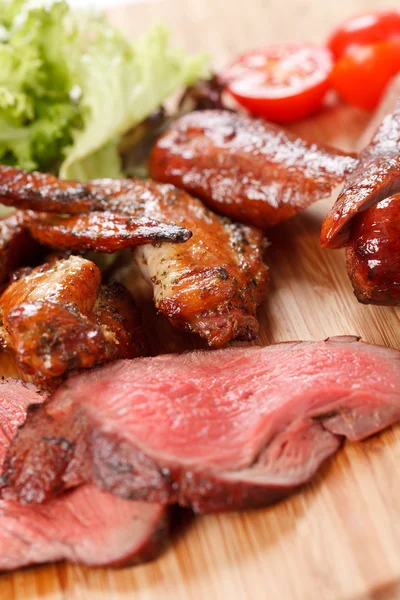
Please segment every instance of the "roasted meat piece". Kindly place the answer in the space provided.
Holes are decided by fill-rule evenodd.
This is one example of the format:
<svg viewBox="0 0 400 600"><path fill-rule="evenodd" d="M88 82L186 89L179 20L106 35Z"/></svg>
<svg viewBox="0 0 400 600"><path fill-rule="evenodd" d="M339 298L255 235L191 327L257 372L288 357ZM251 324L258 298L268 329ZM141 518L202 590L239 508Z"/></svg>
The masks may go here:
<svg viewBox="0 0 400 600"><path fill-rule="evenodd" d="M358 215L354 219L346 251L348 272L357 298L360 302L369 304L392 305L400 305L400 193L382 201Z"/></svg>
<svg viewBox="0 0 400 600"><path fill-rule="evenodd" d="M159 504L131 502L103 492L93 485L84 485L43 505L23 505L17 502L0 500L0 570L10 570L29 565L64 560L95 566L117 566L139 562L150 559L157 555L165 544L168 525L166 508ZM41 404L47 397L32 386L18 381L2 379L0 383L0 466L2 464L10 442L18 427L24 423L29 406Z"/></svg>
<svg viewBox="0 0 400 600"><path fill-rule="evenodd" d="M323 462L336 452L344 439L361 440L395 423L400 417L400 351L361 343L355 338L342 337L322 342L296 342L267 347L232 348L215 351L203 351L118 362L67 380L47 404L31 411L27 422L14 437L5 463L3 496L37 503L81 481L94 481L104 489L128 498L181 503L201 512L266 505L284 496L311 479Z"/></svg>
<svg viewBox="0 0 400 600"><path fill-rule="evenodd" d="M0 284L7 281L12 271L18 267L25 261L31 261L33 256L38 253L38 245L32 238L27 229L27 225L32 220L26 211L16 211L16 212L0 220Z"/></svg>
<svg viewBox="0 0 400 600"><path fill-rule="evenodd" d="M0 200L3 204L34 211L62 213L81 216L74 218L64 219L60 217L42 217L42 228L39 224L32 227L37 237L45 239L48 244L55 246L58 236L63 250L69 241L75 250L96 250L96 238L99 248L103 242L106 249L101 251L113 251L112 242L116 249L146 243L162 241L185 242L190 236L190 232L174 225L173 221L157 223L151 216L151 207L147 206L147 191L146 184L128 180L105 180L83 183L61 180L49 174L29 173L10 167L0 165ZM119 215L106 215L94 214L85 218L80 214L95 211L102 212L108 210ZM124 215L130 218L124 219Z"/></svg>
<svg viewBox="0 0 400 600"><path fill-rule="evenodd" d="M174 242L178 243L190 237L189 233L183 237L182 228L173 225L169 225L143 218L139 219L107 211L103 212L93 211L95 212L64 217L51 215L43 216L31 221L29 228L31 234L39 242L53 248L74 252L84 252L91 251L107 253L113 253L125 248L131 248L138 245L160 242Z"/></svg>
<svg viewBox="0 0 400 600"><path fill-rule="evenodd" d="M158 141L151 153L149 164L150 174L156 180L174 184L197 196L210 208L235 220L266 229L291 217L317 200L329 196L333 189L355 168L356 159L338 150L318 144L307 142L290 132L264 121L222 110L192 112L178 120Z"/></svg>
<svg viewBox="0 0 400 600"><path fill-rule="evenodd" d="M385 117L368 145L360 152L358 165L345 182L344 188L331 210L324 221L321 233L321 246L327 248L338 248L344 246L348 240L353 218L359 213L387 198L400 192L400 99L398 99L393 111Z"/></svg>
<svg viewBox="0 0 400 600"><path fill-rule="evenodd" d="M360 156L360 165L325 221L321 239L323 246L334 247L346 244L347 270L357 298L360 302L385 305L400 305L400 194L391 195L391 190L400 185L400 162L398 158L400 154L400 76L397 76L389 87L380 105L370 121L358 145L362 150Z"/></svg>
<svg viewBox="0 0 400 600"><path fill-rule="evenodd" d="M223 219L208 211L200 202L176 188L171 202L172 190L168 188L167 200L162 207L163 214L174 216L177 222L191 230L194 236L183 245L139 246L133 253L144 277L152 284L156 308L178 328L197 334L206 339L210 346L219 347L235 339L250 341L257 337L259 325L255 312L265 297L268 278L267 268L263 261L263 235L259 230Z"/></svg>
<svg viewBox="0 0 400 600"><path fill-rule="evenodd" d="M69 370L81 369L119 358L130 358L144 354L145 346L138 313L127 290L118 284L113 284L109 287L100 287L100 271L95 264L80 257L72 256L67 259L57 260L33 269L26 270L5 290L0 298L0 312L2 323L1 335L4 347L15 351L20 368L39 382L62 376Z"/></svg>
<svg viewBox="0 0 400 600"><path fill-rule="evenodd" d="M103 242L88 233L89 223L101 219L98 209L100 204L105 215L112 213L137 219L155 219L158 223L175 224L174 229L185 233L186 244L140 245L133 254L143 273L153 288L157 309L171 320L175 326L200 335L213 346L220 346L233 339L252 340L258 335L257 307L264 298L268 273L262 257L262 235L260 231L243 225L236 225L213 214L198 200L172 186L138 179L97 181L86 184L86 197L82 191L82 184L77 184L76 195L72 184L53 196L56 183L51 179L52 184L43 187L39 202L33 196L34 208L38 210L59 211L61 200L65 210L75 213L75 202L78 208L95 212L68 218L48 217L45 224L35 222L32 226L33 235L44 243L61 248L87 249L93 243L97 249L107 248L108 236L113 239L114 231L108 234L105 229ZM37 183L26 189L22 175L15 184L8 184L13 190L12 201L25 206L25 197ZM70 194L70 207L68 210L64 194ZM195 234L188 241L188 230ZM0 167L0 190L2 178L2 167ZM35 174L40 179L46 177Z"/></svg>

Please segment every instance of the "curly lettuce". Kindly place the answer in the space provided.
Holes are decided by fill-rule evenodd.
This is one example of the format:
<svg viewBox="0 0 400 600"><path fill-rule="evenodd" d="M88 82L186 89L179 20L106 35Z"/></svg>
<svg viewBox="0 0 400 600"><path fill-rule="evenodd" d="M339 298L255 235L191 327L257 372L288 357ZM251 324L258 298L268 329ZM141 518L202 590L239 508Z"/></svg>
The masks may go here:
<svg viewBox="0 0 400 600"><path fill-rule="evenodd" d="M87 179L118 176L122 173L118 147L121 137L151 114L165 99L180 87L190 85L207 74L206 60L203 55L189 56L183 51L169 48L168 33L162 26L153 27L148 33L131 43L99 16L71 9L65 0L0 0L0 162L29 170L53 171L64 178Z"/></svg>

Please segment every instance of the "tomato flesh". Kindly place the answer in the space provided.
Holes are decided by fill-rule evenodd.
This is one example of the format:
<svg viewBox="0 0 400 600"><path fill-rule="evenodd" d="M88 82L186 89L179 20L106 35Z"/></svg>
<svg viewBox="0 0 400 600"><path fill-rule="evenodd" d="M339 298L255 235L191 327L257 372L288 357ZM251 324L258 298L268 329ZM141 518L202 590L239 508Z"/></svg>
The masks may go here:
<svg viewBox="0 0 400 600"><path fill-rule="evenodd" d="M374 12L362 14L348 19L341 24L331 35L328 41L328 46L335 58L339 59L356 46L361 46L374 44L379 42L395 40L400 40L400 12L396 11L386 11L382 12Z"/></svg>
<svg viewBox="0 0 400 600"><path fill-rule="evenodd" d="M238 58L222 75L227 85L227 89L237 102L253 114L280 123L287 122L302 118L314 112L320 107L329 85L329 78L332 68L331 53L327 50L311 44L287 43L271 45L259 50L250 52Z"/></svg>
<svg viewBox="0 0 400 600"><path fill-rule="evenodd" d="M356 106L368 110L373 110L377 105L386 87L394 75L400 72L400 41L388 41L366 46L355 47L347 52L334 66L331 77L332 85L343 99Z"/></svg>

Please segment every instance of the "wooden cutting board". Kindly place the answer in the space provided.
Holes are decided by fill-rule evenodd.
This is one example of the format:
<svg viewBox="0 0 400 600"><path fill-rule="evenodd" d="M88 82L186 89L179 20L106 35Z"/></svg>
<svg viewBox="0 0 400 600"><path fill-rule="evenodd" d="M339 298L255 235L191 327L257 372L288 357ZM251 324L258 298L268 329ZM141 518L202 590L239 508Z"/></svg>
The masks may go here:
<svg viewBox="0 0 400 600"><path fill-rule="evenodd" d="M312 484L279 505L254 512L215 515L194 519L186 516L163 556L152 564L120 570L95 570L63 564L27 570L0 577L0 600L7 600L165 600L293 600L400 599L400 430L399 426L362 444L348 444L322 471ZM343 252L320 251L318 244L319 225L331 201L325 201L270 233L269 260L273 282L268 301L261 312L261 344L297 339L320 339L339 334L355 334L370 342L400 347L400 311L392 308L363 307L355 301L346 275ZM390 5L380 0L218 0L165 0L113 10L110 19L132 37L154 22L163 18L170 26L175 39L191 50L206 50L218 68L241 50L276 40L323 40L332 25L351 13ZM363 113L343 108L330 111L298 126L297 131L350 149L368 119ZM172 336L171 331L162 321L155 324L161 349L175 350L193 346L193 341L184 336Z"/></svg>

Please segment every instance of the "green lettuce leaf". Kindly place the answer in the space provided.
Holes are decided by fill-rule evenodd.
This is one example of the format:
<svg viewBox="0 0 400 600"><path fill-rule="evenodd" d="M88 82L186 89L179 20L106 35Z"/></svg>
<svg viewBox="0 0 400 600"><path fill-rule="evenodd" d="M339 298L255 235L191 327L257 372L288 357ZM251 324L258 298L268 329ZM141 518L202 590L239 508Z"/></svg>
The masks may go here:
<svg viewBox="0 0 400 600"><path fill-rule="evenodd" d="M162 25L155 27L131 45L115 31L102 25L97 31L97 37L82 58L81 71L83 102L89 114L84 129L75 133L74 144L61 168L61 176L65 178L80 179L93 175L115 177L116 161L111 159L109 167L102 160L111 152L110 143L115 145L114 159L117 155L116 145L121 136L141 122L158 107L173 92L183 85L191 85L201 76L206 75L206 61L204 56L189 57L183 51L173 50L168 47L168 33ZM86 161L95 152L99 162L97 172L93 160Z"/></svg>
<svg viewBox="0 0 400 600"><path fill-rule="evenodd" d="M121 176L121 166L118 145L122 136L143 120L180 86L189 85L206 74L206 59L202 56L191 57L182 51L171 49L168 45L168 34L163 27L157 26L133 43L128 42L119 32L106 23L102 17L71 9L65 0L0 0L0 162L29 170L37 169L59 173L63 177L82 179Z"/></svg>

